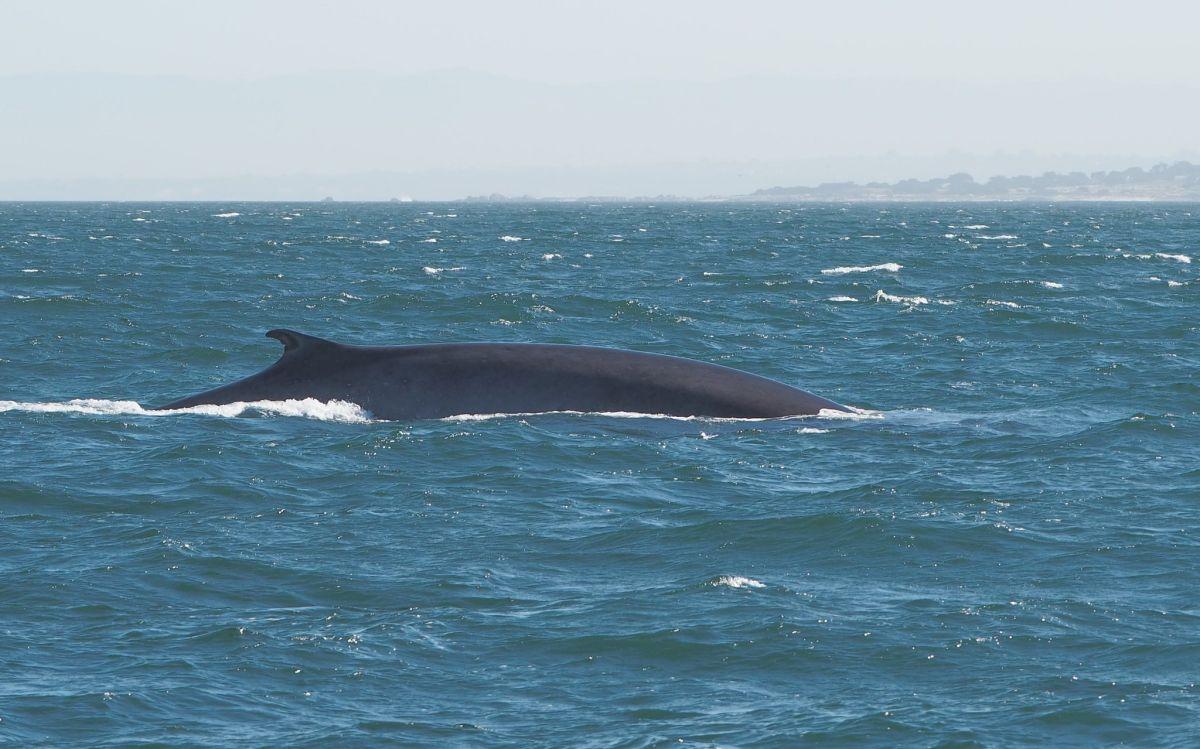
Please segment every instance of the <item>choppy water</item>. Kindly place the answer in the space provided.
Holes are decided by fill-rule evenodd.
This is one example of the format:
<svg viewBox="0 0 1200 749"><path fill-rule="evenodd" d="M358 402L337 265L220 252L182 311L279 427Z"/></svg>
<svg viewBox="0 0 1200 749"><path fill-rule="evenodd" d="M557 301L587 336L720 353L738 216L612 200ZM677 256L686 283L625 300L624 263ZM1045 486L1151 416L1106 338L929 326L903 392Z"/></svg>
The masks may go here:
<svg viewBox="0 0 1200 749"><path fill-rule="evenodd" d="M1133 744L1189 747L1200 733L1200 351L1200 227L1197 206L820 206L4 204L0 212L0 737L17 745L424 746L957 746ZM278 325L347 342L391 344L486 340L588 343L683 355L747 369L877 413L872 418L721 422L569 415L384 424L348 404L264 403L158 416L141 408L244 376L275 360L280 348L261 334Z"/></svg>

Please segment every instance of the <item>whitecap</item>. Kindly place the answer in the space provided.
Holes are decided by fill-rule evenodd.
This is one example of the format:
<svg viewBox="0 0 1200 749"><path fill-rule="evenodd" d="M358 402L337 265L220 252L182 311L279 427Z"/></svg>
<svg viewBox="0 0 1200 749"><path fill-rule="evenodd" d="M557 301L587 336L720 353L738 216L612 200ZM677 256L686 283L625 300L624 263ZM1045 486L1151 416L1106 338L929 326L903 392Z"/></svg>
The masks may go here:
<svg viewBox="0 0 1200 749"><path fill-rule="evenodd" d="M874 301L881 302L879 301L914 305L912 306L928 304L930 299L922 296L916 296L908 297L889 294L879 289L874 297Z"/></svg>
<svg viewBox="0 0 1200 749"><path fill-rule="evenodd" d="M464 269L463 267L439 268L426 266L422 269L426 274L435 275L445 272L460 271Z"/></svg>
<svg viewBox="0 0 1200 749"><path fill-rule="evenodd" d="M385 245L389 245L390 241L386 239L382 239L380 240L365 240L366 245L367 244L384 246Z"/></svg>
<svg viewBox="0 0 1200 749"><path fill-rule="evenodd" d="M822 270L821 273L828 275L839 275L851 273L855 273L877 271L898 272L904 267L896 263L886 263L868 266L843 266Z"/></svg>
<svg viewBox="0 0 1200 749"><path fill-rule="evenodd" d="M987 299L984 304L991 306L997 306L1015 309L1020 309L1022 305L1013 302L989 299Z"/></svg>
<svg viewBox="0 0 1200 749"><path fill-rule="evenodd" d="M724 575L709 581L707 584L714 587L747 588L751 588L758 589L766 587L765 583L755 579L736 575Z"/></svg>
<svg viewBox="0 0 1200 749"><path fill-rule="evenodd" d="M981 224L973 224L971 225L966 225L961 227L962 229L971 230L983 230L991 228L987 225Z"/></svg>
<svg viewBox="0 0 1200 749"><path fill-rule="evenodd" d="M431 237L420 241L423 243L437 243L437 238L436 238Z"/></svg>
<svg viewBox="0 0 1200 749"><path fill-rule="evenodd" d="M855 302L859 301L857 298L848 296L834 296L827 299L827 301L834 302Z"/></svg>
<svg viewBox="0 0 1200 749"><path fill-rule="evenodd" d="M348 423L366 423L372 420L369 412L356 404L339 400L321 401L313 398L272 401L235 402L221 405L201 405L187 408L164 410L148 410L135 401L123 401L100 399L74 399L63 402L23 402L0 400L0 413L11 411L38 413L72 413L84 415L115 416L138 416L157 417L188 414L232 418L251 413L273 416L298 417Z"/></svg>
<svg viewBox="0 0 1200 749"><path fill-rule="evenodd" d="M1190 264L1192 261L1191 257L1181 254L1155 253L1156 257L1167 260L1174 260L1186 264Z"/></svg>
<svg viewBox="0 0 1200 749"><path fill-rule="evenodd" d="M508 235L504 235L499 238L505 242L515 242L526 241L525 239L518 236Z"/></svg>
<svg viewBox="0 0 1200 749"><path fill-rule="evenodd" d="M563 255L556 253L547 253L542 255L542 259L547 261L555 259L561 259Z"/></svg>
<svg viewBox="0 0 1200 749"><path fill-rule="evenodd" d="M1063 284L1057 282L1049 281L1042 281L1041 283L1045 288L1052 289L1063 289Z"/></svg>
<svg viewBox="0 0 1200 749"><path fill-rule="evenodd" d="M976 239L985 240L1010 240L1019 238L1015 235L1007 234L1001 234L997 235L977 235Z"/></svg>
<svg viewBox="0 0 1200 749"><path fill-rule="evenodd" d="M239 212L227 212L223 213L213 214L213 217L224 218L230 218L237 217L241 215Z"/></svg>

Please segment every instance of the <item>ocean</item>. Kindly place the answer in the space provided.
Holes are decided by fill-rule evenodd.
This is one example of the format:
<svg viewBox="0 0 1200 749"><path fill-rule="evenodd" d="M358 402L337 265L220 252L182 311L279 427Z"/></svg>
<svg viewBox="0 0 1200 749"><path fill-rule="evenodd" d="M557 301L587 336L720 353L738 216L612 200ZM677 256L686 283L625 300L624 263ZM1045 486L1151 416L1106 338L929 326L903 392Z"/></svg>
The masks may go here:
<svg viewBox="0 0 1200 749"><path fill-rule="evenodd" d="M1195 746L1200 730L1200 206L1152 204L698 204L3 203L0 218L0 741L13 746L847 747ZM281 353L264 332L277 327L360 344L502 341L592 344L687 356L775 378L859 409L849 417L745 421L561 413L384 423L353 403L269 402L155 414L144 409L257 372Z"/></svg>

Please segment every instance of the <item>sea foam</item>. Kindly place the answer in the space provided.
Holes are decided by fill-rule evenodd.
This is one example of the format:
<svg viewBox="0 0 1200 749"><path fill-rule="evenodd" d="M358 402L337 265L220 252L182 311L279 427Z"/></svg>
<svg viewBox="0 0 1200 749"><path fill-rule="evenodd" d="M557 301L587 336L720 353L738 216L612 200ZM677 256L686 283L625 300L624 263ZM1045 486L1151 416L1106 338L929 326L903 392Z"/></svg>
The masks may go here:
<svg viewBox="0 0 1200 749"><path fill-rule="evenodd" d="M736 575L724 575L709 581L708 585L716 587L745 588L749 588L758 589L766 587L765 583L755 579Z"/></svg>
<svg viewBox="0 0 1200 749"><path fill-rule="evenodd" d="M843 266L822 270L821 273L827 275L840 275L844 274L877 271L898 272L904 267L896 263L885 263L868 266Z"/></svg>
<svg viewBox="0 0 1200 749"><path fill-rule="evenodd" d="M1192 261L1191 257L1181 254L1155 253L1155 256L1161 259L1178 261L1179 263L1190 264Z"/></svg>
<svg viewBox="0 0 1200 749"><path fill-rule="evenodd" d="M357 404L338 400L325 402L312 398L296 400L239 402L220 405L201 405L187 408L164 410L148 410L137 402L99 399L74 399L63 402L24 402L0 400L0 413L12 411L39 413L59 413L104 416L137 416L158 417L191 414L205 416L232 418L254 413L271 416L299 417L325 421L352 423L367 423L373 420L368 412Z"/></svg>

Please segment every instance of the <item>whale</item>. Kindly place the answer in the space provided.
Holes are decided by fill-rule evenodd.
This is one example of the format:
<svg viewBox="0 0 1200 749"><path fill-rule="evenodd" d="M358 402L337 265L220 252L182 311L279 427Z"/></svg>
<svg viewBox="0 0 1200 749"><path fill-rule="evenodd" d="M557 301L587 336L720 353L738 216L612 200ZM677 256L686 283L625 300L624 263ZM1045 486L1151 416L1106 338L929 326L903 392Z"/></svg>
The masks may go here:
<svg viewBox="0 0 1200 749"><path fill-rule="evenodd" d="M471 415L526 414L557 412L628 413L682 417L740 418L774 418L817 415L824 410L846 412L848 407L778 381L732 368L675 356L598 346L528 343L442 343L390 346L348 345L285 329L273 329L265 334L283 344L283 356L265 369L244 379L156 407L162 411L243 402L312 399L355 403L378 420L419 420Z"/></svg>

